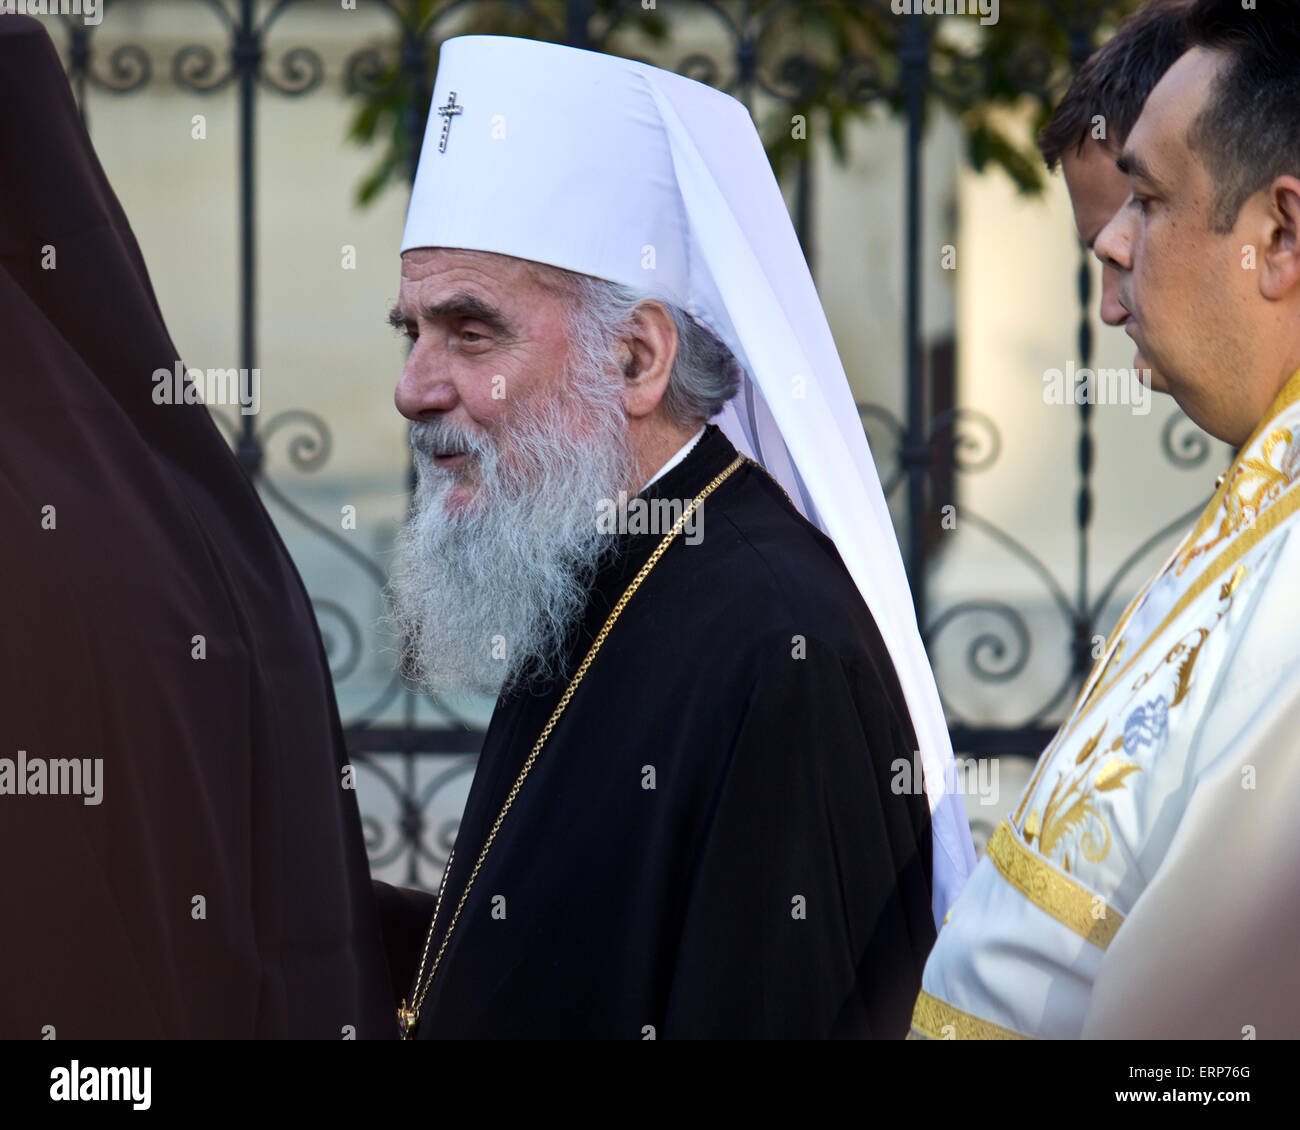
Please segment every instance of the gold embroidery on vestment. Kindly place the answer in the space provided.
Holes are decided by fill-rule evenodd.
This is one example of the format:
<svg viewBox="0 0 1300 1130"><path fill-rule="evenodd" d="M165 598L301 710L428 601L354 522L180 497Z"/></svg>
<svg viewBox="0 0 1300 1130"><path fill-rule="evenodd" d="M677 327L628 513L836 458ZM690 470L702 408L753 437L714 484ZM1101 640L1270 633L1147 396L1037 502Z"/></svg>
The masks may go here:
<svg viewBox="0 0 1300 1130"><path fill-rule="evenodd" d="M1185 637L1174 644L1161 660L1151 669L1140 676L1130 688L1130 693L1135 694L1141 690L1167 666L1180 659L1177 670L1177 679L1173 697L1169 704L1170 709L1180 704L1190 691L1192 673L1210 633L1221 622L1226 612L1225 608L1218 612L1213 623L1208 627L1192 629L1186 634L1198 637L1193 645L1187 642Z"/></svg>
<svg viewBox="0 0 1300 1130"><path fill-rule="evenodd" d="M1239 564L1229 581L1225 582L1220 592L1220 600L1225 601L1230 598L1246 575L1247 571L1244 565Z"/></svg>
<svg viewBox="0 0 1300 1130"><path fill-rule="evenodd" d="M986 853L1002 877L1036 906L1081 937L1102 949L1108 947L1124 920L1123 916L1098 895L1051 866L1048 861L1021 842L1008 822L1003 820L990 841Z"/></svg>
<svg viewBox="0 0 1300 1130"><path fill-rule="evenodd" d="M919 994L914 1009L911 1031L921 1038L940 1040L947 1038L973 1040L1024 1040L1028 1037L958 1009L922 990ZM944 1029L950 1029L952 1034L948 1035Z"/></svg>
<svg viewBox="0 0 1300 1130"><path fill-rule="evenodd" d="M1188 607L1266 537L1300 508L1300 486L1293 486L1285 492L1277 502L1266 510L1252 527L1239 535L1220 555L1183 593L1161 622L1108 684L1095 692L1068 728L1073 730L1078 724L1130 669L1151 643L1163 635L1174 622L1185 613Z"/></svg>
<svg viewBox="0 0 1300 1130"><path fill-rule="evenodd" d="M1037 809L1032 809L1023 829L1023 835L1027 843L1030 842L1039 834L1040 828L1040 817Z"/></svg>
<svg viewBox="0 0 1300 1130"><path fill-rule="evenodd" d="M1280 429L1269 434L1264 440L1262 458L1245 458L1240 461L1229 476L1223 500L1223 513L1216 536L1202 544L1196 544L1205 531L1198 530L1187 550L1182 554L1176 566L1176 575L1181 576L1193 561L1230 539L1241 530L1254 524L1262 510L1275 500L1289 484L1287 473L1272 464L1274 452L1281 446L1283 463L1294 439L1290 429Z"/></svg>
<svg viewBox="0 0 1300 1130"><path fill-rule="evenodd" d="M1079 846L1088 862L1102 862L1109 853L1112 839L1110 830L1093 805L1093 790L1105 791L1122 786L1124 778L1138 767L1135 763L1112 761L1113 769L1108 765L1094 780L1089 780L1099 757L1098 747L1108 722L1083 746L1074 767L1080 770L1072 779L1067 773L1062 773L1049 796L1041 818L1041 827L1036 829L1039 851L1048 858L1064 836L1086 824L1090 817L1098 820L1104 839L1098 844L1092 828L1088 828L1080 835ZM1070 864L1068 853L1062 856L1061 866L1068 871ZM1105 753L1115 750L1113 744Z"/></svg>
<svg viewBox="0 0 1300 1130"><path fill-rule="evenodd" d="M1124 779L1129 773L1140 770L1136 764L1112 759L1102 769L1098 774L1094 782L1095 788L1099 791L1109 791L1123 786Z"/></svg>
<svg viewBox="0 0 1300 1130"><path fill-rule="evenodd" d="M1296 509L1295 490L1285 490L1276 496L1286 508L1279 512L1276 505L1259 508L1270 518L1263 530L1255 528L1260 515L1240 525L1252 527L1241 535L1249 539L1246 549L1233 553L1237 546L1230 547L1194 582L1193 591L1187 591L1155 631L1146 636L1146 641L1108 683L1106 678L1127 642L1123 634L1130 620L1160 577L1186 552L1182 546L1193 547L1211 527L1222 509L1238 463L1221 477L1219 485L1193 530L1165 564L1147 583L1125 610L1110 638L1119 640L1115 652L1104 660L1105 668L1095 677L1089 678L1061 729L1048 747L1048 754L1070 737L1081 721L1127 671L1147 644L1163 633L1191 601L1222 575L1230 565ZM1251 436L1241 448L1242 453L1250 451L1275 419L1300 401L1300 369L1286 383ZM1029 795L1034 789L1048 758L1046 753L1039 763L1015 819L1020 820ZM1282 458L1284 486L1294 473L1293 461ZM1292 435L1282 428L1275 435Z"/></svg>
<svg viewBox="0 0 1300 1130"><path fill-rule="evenodd" d="M1076 765L1080 765L1092 755L1104 731L1104 726L1102 731L1100 731L1085 743L1076 759Z"/></svg>
<svg viewBox="0 0 1300 1130"><path fill-rule="evenodd" d="M1192 532L1126 608L1110 638L1117 641L1115 647L1094 668L1066 720L1040 758L1013 818L1019 825L1055 752L1072 737L1079 726L1130 670L1149 646L1164 634L1188 607L1235 565L1236 569L1222 586L1219 599L1230 601L1247 573L1240 560L1300 507L1300 486L1290 486L1296 460L1283 453L1281 471L1255 459L1240 459L1223 477ZM1181 595L1160 623L1121 664L1120 659L1130 641L1123 633L1157 581L1201 539L1225 507L1240 518L1247 510L1241 491L1251 483L1269 488L1267 498L1257 496L1249 500L1254 512L1249 520L1232 521L1230 516L1221 519L1220 537L1200 549L1200 553L1228 539L1222 533L1225 522L1238 535ZM1241 450L1250 451L1276 418L1300 401L1300 369L1288 381ZM1190 677L1200 646L1187 655L1180 667L1178 687L1172 706L1182 702L1190 688ZM1265 442L1263 455L1269 462L1279 442L1293 443L1293 434L1287 429L1276 429ZM1112 742L1111 753L1123 747L1122 736ZM1240 483L1235 478L1243 465L1249 465ZM1234 503L1227 500L1234 488L1241 488ZM1135 689L1143 685L1152 672L1137 682ZM1281 490L1273 476L1281 476ZM1227 610L1222 609L1216 623Z"/></svg>

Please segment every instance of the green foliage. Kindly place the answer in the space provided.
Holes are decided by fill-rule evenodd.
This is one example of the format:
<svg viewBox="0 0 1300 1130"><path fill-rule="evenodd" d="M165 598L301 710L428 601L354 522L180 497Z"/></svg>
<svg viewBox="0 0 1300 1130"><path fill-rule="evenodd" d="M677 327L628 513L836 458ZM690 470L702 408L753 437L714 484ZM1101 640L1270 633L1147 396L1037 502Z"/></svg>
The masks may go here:
<svg viewBox="0 0 1300 1130"><path fill-rule="evenodd" d="M907 76L902 61L910 19L892 12L889 0L816 0L792 5L788 0L723 1L687 7L701 13L700 27L722 27L718 9L739 23L747 40L754 40L756 75L734 74L735 34L719 38L711 56L727 68L715 81L746 102L756 114L771 163L779 177L810 154L810 146L827 143L838 162L848 160L849 123L876 113L904 114ZM1097 46L1141 0L1021 0L1000 4L997 24L981 26L978 15L928 16L918 20L931 44L924 102L928 116L937 102L957 115L967 135L967 158L975 169L1000 168L1025 194L1041 191L1046 179L1035 147L1005 126L1009 111L1030 111L1035 133L1045 122L1079 60L1070 56ZM420 83L399 64L404 44L385 43L382 65L351 83L356 106L348 136L361 145L379 147L379 159L357 188L358 203L368 204L390 184L405 184L414 167L413 134L422 130L437 62L428 51ZM399 6L409 42L439 41L449 34L498 33L563 43L568 5L564 0L495 0L460 6L445 0L407 0ZM646 10L634 0L592 0L588 33L598 50L681 68L693 77L715 79L675 60L677 26L660 10ZM796 114L807 120L806 140L796 137L791 122ZM1079 25L1074 38L1061 22L1058 5ZM453 27L441 18L453 7L462 14Z"/></svg>

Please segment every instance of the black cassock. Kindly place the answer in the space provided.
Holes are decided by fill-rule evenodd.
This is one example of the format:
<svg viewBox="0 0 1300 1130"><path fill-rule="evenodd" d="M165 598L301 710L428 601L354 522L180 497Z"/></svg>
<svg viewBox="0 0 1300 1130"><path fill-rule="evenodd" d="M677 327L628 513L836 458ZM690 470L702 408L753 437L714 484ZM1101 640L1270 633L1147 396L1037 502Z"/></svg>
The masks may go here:
<svg viewBox="0 0 1300 1130"><path fill-rule="evenodd" d="M419 1037L857 1037L902 1038L935 932L930 908L931 840L927 798L891 792L891 761L912 758L916 742L899 684L878 630L832 543L801 517L764 470L746 463L706 499L699 545L677 538L626 606L524 783L475 881L420 1016ZM535 692L503 697L493 715L461 825L434 951L502 802L568 682L562 679ZM660 535L633 534L599 574L570 654L570 671L581 660L617 600L660 541ZM736 450L712 425L686 459L642 493L646 498L691 499L734 459ZM412 973L418 956L411 931L404 960Z"/></svg>
<svg viewBox="0 0 1300 1130"><path fill-rule="evenodd" d="M56 53L39 20L0 17L0 690L0 757L10 762L103 761L98 805L78 795L0 795L0 1038L303 1037L394 1036L388 977L354 792L343 788L346 757L325 657L306 592L256 493L201 404L155 404L153 372L177 361L135 240L88 142Z"/></svg>

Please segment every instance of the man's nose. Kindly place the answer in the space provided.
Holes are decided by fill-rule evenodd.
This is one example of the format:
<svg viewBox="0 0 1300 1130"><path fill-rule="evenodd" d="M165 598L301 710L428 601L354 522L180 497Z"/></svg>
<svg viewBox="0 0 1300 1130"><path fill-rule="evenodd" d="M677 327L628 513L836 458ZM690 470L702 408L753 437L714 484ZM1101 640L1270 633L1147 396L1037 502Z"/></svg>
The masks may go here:
<svg viewBox="0 0 1300 1130"><path fill-rule="evenodd" d="M1128 313L1119 301L1119 272L1112 264L1103 265L1100 313L1101 319L1106 324L1112 326L1122 325L1128 317Z"/></svg>
<svg viewBox="0 0 1300 1130"><path fill-rule="evenodd" d="M450 411L460 402L454 382L436 370L427 353L421 351L418 342L409 355L401 377L396 387L394 399L398 411L413 422Z"/></svg>
<svg viewBox="0 0 1300 1130"><path fill-rule="evenodd" d="M1126 214L1129 208L1125 206L1115 213L1096 238L1093 251L1104 267L1111 268L1113 272L1124 272L1131 269L1131 241Z"/></svg>

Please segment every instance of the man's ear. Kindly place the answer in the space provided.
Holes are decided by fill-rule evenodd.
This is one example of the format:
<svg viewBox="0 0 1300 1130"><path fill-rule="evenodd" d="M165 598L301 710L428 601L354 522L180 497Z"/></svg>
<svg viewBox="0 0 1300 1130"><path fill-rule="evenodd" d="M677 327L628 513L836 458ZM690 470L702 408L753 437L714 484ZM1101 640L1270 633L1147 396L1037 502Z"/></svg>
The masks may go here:
<svg viewBox="0 0 1300 1130"><path fill-rule="evenodd" d="M1261 295L1271 301L1279 301L1291 296L1300 296L1300 191L1300 178L1285 175L1276 178L1267 191L1266 206L1267 214L1264 250L1259 263L1260 276L1259 283Z"/></svg>
<svg viewBox="0 0 1300 1130"><path fill-rule="evenodd" d="M675 322L662 303L651 301L640 304L634 312L632 329L624 339L624 402L629 418L647 417L654 413L666 393L677 352L678 338Z"/></svg>

